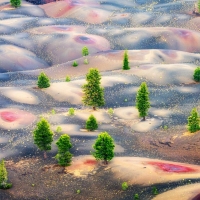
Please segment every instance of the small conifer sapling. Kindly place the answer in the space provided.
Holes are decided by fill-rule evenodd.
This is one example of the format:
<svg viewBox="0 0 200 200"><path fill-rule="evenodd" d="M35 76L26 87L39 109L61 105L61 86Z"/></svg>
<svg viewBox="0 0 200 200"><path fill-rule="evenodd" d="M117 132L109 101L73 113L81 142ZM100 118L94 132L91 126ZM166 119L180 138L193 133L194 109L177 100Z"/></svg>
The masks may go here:
<svg viewBox="0 0 200 200"><path fill-rule="evenodd" d="M86 122L86 128L88 131L92 131L97 129L98 128L98 124L96 118L92 115L90 115L90 116Z"/></svg>
<svg viewBox="0 0 200 200"><path fill-rule="evenodd" d="M50 81L47 75L43 72L39 74L41 75L38 76L38 80L37 84L39 88L46 88L50 87Z"/></svg>
<svg viewBox="0 0 200 200"><path fill-rule="evenodd" d="M144 118L142 119L145 120L145 116L146 117L148 113L148 109L150 108L149 95L148 89L146 84L144 81L140 86L140 87L137 93L136 100L136 108L137 108L139 112L139 116Z"/></svg>
<svg viewBox="0 0 200 200"><path fill-rule="evenodd" d="M124 53L123 66L123 70L129 70L130 68L128 58L128 53L126 49Z"/></svg>
<svg viewBox="0 0 200 200"><path fill-rule="evenodd" d="M193 108L191 112L191 114L188 118L188 130L192 133L197 131L200 130L200 119L196 108Z"/></svg>
<svg viewBox="0 0 200 200"><path fill-rule="evenodd" d="M85 45L82 49L82 55L85 56L89 55L89 51L87 47Z"/></svg>

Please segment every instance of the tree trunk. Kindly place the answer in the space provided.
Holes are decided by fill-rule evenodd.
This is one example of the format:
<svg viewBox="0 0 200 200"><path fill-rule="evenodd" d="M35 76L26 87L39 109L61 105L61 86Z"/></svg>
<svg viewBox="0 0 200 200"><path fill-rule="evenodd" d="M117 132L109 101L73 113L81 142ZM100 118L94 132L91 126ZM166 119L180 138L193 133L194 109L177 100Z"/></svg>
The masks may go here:
<svg viewBox="0 0 200 200"><path fill-rule="evenodd" d="M47 159L47 155L45 150L44 153L44 159Z"/></svg>
<svg viewBox="0 0 200 200"><path fill-rule="evenodd" d="M97 107L93 106L93 110L96 110L96 108Z"/></svg>
<svg viewBox="0 0 200 200"><path fill-rule="evenodd" d="M143 121L145 121L145 115L143 118Z"/></svg>
<svg viewBox="0 0 200 200"><path fill-rule="evenodd" d="M108 164L108 161L106 160L104 160L104 164L108 165L106 164Z"/></svg>

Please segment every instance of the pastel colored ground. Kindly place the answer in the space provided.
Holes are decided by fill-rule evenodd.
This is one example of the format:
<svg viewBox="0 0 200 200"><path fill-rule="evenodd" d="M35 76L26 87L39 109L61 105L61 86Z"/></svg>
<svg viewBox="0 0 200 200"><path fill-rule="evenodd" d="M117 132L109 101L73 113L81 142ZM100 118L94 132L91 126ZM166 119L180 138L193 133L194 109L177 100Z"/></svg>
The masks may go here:
<svg viewBox="0 0 200 200"><path fill-rule="evenodd" d="M200 185L198 182L197 184L193 184L185 186L179 187L173 190L165 192L164 193L157 196L158 197L153 198L153 200L158 200L173 199L177 199L186 200L190 199L194 200L198 200L199 198Z"/></svg>
<svg viewBox="0 0 200 200"><path fill-rule="evenodd" d="M187 119L192 108L196 107L200 112L200 85L193 80L193 73L196 67L200 65L200 17L192 12L196 4L196 0L175 1L171 0L137 0L133 1L109 0L102 1L92 0L32 0L22 1L21 7L15 9L10 4L9 0L0 0L0 149L0 159L5 158L9 176L9 181L13 183L13 188L0 191L0 200L70 199L75 200L97 199L102 200L129 200L133 199L134 194L138 193L141 200L162 199L176 200L180 199L199 200L200 164L200 133L189 134L187 130ZM101 84L104 89L106 105L93 111L91 107L84 106L82 102L83 91L81 87L85 82L85 76L90 68L97 68L102 75ZM50 122L54 135L51 151L47 152L48 158L43 161L43 153L34 145L33 136L33 130L42 115ZM106 166L92 157L93 146L98 134L106 131L113 137L115 144L115 158ZM59 166L54 158L57 152L57 139L64 133L70 134L73 147L69 150L73 155L73 161L71 166L64 168ZM151 106L146 121L142 121L136 108L136 94L142 81L146 81L149 89ZM51 78L51 87L44 89L38 89L37 84L37 76L43 71ZM85 129L85 122L92 113L96 117L99 125L97 130L90 132ZM122 70L124 49L128 50L130 70ZM89 48L89 56L83 56L81 50L85 45ZM126 191L122 191L121 185L124 181L128 181L129 187ZM160 194L155 197L151 192L154 185ZM75 110L75 115L71 116L67 113L72 106ZM75 60L79 63L77 67L71 66ZM66 76L70 76L71 82L65 82ZM113 114L109 116L108 109L113 108ZM57 133L57 127L61 127L61 131ZM86 58L89 64L83 63ZM82 191L78 195L77 190Z"/></svg>

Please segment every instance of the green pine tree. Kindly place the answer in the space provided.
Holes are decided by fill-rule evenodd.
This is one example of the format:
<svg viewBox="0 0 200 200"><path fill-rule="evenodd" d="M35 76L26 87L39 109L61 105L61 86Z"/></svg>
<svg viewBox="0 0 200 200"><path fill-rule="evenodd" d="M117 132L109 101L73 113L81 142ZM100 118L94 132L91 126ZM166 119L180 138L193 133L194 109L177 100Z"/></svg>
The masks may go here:
<svg viewBox="0 0 200 200"><path fill-rule="evenodd" d="M148 109L150 108L149 95L148 89L146 84L144 81L140 86L140 87L137 93L136 100L136 106L139 112L139 116L144 118L142 119L145 120L145 116L146 117L148 113Z"/></svg>
<svg viewBox="0 0 200 200"><path fill-rule="evenodd" d="M50 129L50 125L46 119L42 118L37 124L37 126L33 132L34 141L34 145L35 143L41 151L44 151L44 157L46 160L46 151L52 150L51 149L51 144L53 140L53 133Z"/></svg>
<svg viewBox="0 0 200 200"><path fill-rule="evenodd" d="M37 84L39 88L46 88L50 87L50 81L47 75L43 72L39 74L41 75L38 76L38 80Z"/></svg>
<svg viewBox="0 0 200 200"><path fill-rule="evenodd" d="M72 148L72 145L70 141L70 136L66 134L64 134L61 136L60 137L56 143L56 144L58 147L58 153L55 157L58 161L59 165L64 166L69 166L71 162L72 158L72 154L69 151L70 148Z"/></svg>
<svg viewBox="0 0 200 200"><path fill-rule="evenodd" d="M128 53L126 49L124 53L123 66L123 70L129 70L130 68L128 58Z"/></svg>
<svg viewBox="0 0 200 200"><path fill-rule="evenodd" d="M104 94L104 89L101 87L100 86L101 75L100 75L98 70L93 68L91 68L86 76L87 83L86 84L82 86L84 95L82 100L84 104L84 105L93 106L93 110L96 110L96 106L97 107L105 105Z"/></svg>
<svg viewBox="0 0 200 200"><path fill-rule="evenodd" d="M21 0L10 0L11 7L12 6L16 8L21 6Z"/></svg>
<svg viewBox="0 0 200 200"><path fill-rule="evenodd" d="M103 132L99 134L97 139L96 140L94 145L93 146L93 147L95 151L91 154L98 160L103 160L105 164L108 164L108 160L109 162L114 156L114 147L115 147L113 138L106 132Z"/></svg>
<svg viewBox="0 0 200 200"><path fill-rule="evenodd" d="M188 118L188 130L192 133L197 131L200 130L200 119L196 108L193 108L191 112L191 114Z"/></svg>
<svg viewBox="0 0 200 200"><path fill-rule="evenodd" d="M85 56L89 55L89 51L87 47L85 45L82 49L82 55Z"/></svg>
<svg viewBox="0 0 200 200"><path fill-rule="evenodd" d="M200 82L200 67L197 67L194 72L193 77L195 81Z"/></svg>
<svg viewBox="0 0 200 200"><path fill-rule="evenodd" d="M1 160L0 165L0 188L2 188L2 189L6 187L8 178L7 176L7 172L4 162L4 160Z"/></svg>
<svg viewBox="0 0 200 200"><path fill-rule="evenodd" d="M92 115L90 115L90 116L86 122L86 129L90 131L96 130L98 128L98 124L96 118Z"/></svg>

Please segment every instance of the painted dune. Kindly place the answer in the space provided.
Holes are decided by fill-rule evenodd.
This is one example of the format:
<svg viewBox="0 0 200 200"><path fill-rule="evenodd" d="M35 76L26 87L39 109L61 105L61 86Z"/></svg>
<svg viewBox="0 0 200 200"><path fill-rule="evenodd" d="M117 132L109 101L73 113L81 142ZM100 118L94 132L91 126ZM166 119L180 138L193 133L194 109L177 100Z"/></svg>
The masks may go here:
<svg viewBox="0 0 200 200"><path fill-rule="evenodd" d="M132 200L137 193L141 200L200 200L200 156L199 152L200 142L200 135L198 130L193 133L189 133L187 123L192 109L197 108L200 112L200 85L193 77L194 71L200 64L200 17L197 12L196 0L184 0L180 1L168 0L137 0L133 1L109 0L98 1L94 0L23 0L20 7L16 8L12 7L9 0L0 0L0 151L0 159L4 159L6 168L8 172L8 182L13 184L12 188L5 190L0 189L0 200L47 199L71 199ZM104 89L105 106L95 105L96 110L92 110L94 105L83 105L83 98L84 92L82 87L86 82L86 75L91 67L98 69L101 75L100 84ZM106 165L101 161L97 161L92 155L97 137L101 132L108 132L113 139L115 147L113 151L115 157ZM53 133L53 141L48 147L47 158L43 159L45 150L35 143L34 131L42 116L47 120ZM72 147L68 150L73 155L71 165L64 167L57 160L59 147L57 142L62 134L69 134ZM139 113L136 100L139 88L142 82L146 82L149 93L150 109L146 112L145 121ZM46 88L39 88L38 76L43 71L50 79L50 86ZM86 123L91 114L95 117L98 124L97 130L87 130ZM123 63L125 48L128 54L129 70L123 70ZM86 46L90 54L84 57L82 50ZM152 187L157 187L159 194L155 197L152 191ZM127 182L129 186L126 190L122 190L122 182ZM66 154L64 160L70 162L70 154ZM74 108L74 115L68 112ZM74 61L78 62L78 66L73 66ZM96 95L97 90L90 95Z"/></svg>
<svg viewBox="0 0 200 200"><path fill-rule="evenodd" d="M108 167L112 172L114 174L114 178L119 179L126 181L130 184L135 185L139 184L142 185L153 185L158 183L171 182L180 180L185 179L195 179L200 177L200 167L197 165L192 165L184 163L179 163L161 160L145 158L133 157L115 157L110 163ZM82 169L85 175L86 171L88 173L98 167L98 162L94 161L96 160L90 156L81 156L74 159L72 165L68 168L66 170L75 175L80 175ZM89 165L88 169L84 167L87 161Z"/></svg>

